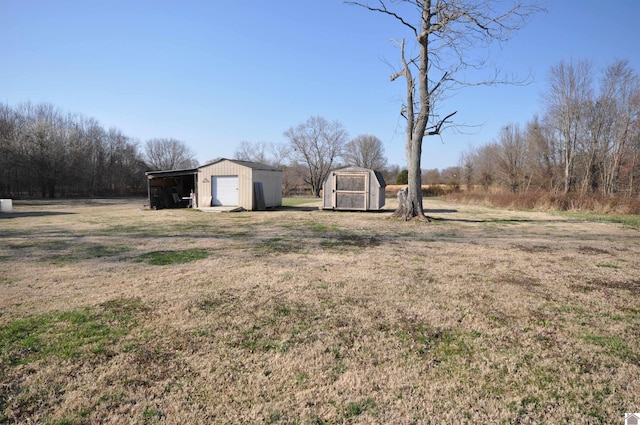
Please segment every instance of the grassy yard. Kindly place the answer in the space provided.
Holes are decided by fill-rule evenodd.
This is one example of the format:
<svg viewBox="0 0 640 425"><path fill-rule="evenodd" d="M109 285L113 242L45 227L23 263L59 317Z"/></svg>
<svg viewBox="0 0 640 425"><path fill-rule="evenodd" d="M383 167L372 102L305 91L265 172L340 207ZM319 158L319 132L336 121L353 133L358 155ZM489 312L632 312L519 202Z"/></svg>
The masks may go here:
<svg viewBox="0 0 640 425"><path fill-rule="evenodd" d="M185 209L152 211L141 208L145 201L14 203L14 212L0 217L0 423L87 424L172 424L251 423L264 424L575 423L598 424L624 423L624 413L640 411L640 231L625 224L597 221L586 215L507 211L427 199L425 205L434 223L400 222L390 218L391 210L370 213L321 211L311 207L318 199L288 199L284 209L260 212L208 213Z"/></svg>

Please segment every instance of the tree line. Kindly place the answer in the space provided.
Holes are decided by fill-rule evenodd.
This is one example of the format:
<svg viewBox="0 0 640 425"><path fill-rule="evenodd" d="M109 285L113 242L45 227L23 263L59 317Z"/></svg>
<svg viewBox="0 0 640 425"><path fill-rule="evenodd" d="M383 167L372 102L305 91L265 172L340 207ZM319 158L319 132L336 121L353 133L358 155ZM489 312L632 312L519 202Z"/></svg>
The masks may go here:
<svg viewBox="0 0 640 425"><path fill-rule="evenodd" d="M640 78L626 60L615 61L597 73L592 63L585 59L568 62L561 62L551 67L548 76L548 84L542 94L544 110L524 125L512 124L503 126L496 140L462 154L460 162L461 184L488 188L496 185L514 193L541 191L566 194L570 193L591 194L606 196L637 196L640 192Z"/></svg>
<svg viewBox="0 0 640 425"><path fill-rule="evenodd" d="M65 113L50 103L35 104L23 103L16 107L0 104L0 194L4 197L36 197L113 196L136 195L146 193L145 171L165 169L186 168L197 165L193 154L184 142L173 139L153 139L146 142L144 149L140 149L139 143L116 128L104 128L96 119L73 113Z"/></svg>

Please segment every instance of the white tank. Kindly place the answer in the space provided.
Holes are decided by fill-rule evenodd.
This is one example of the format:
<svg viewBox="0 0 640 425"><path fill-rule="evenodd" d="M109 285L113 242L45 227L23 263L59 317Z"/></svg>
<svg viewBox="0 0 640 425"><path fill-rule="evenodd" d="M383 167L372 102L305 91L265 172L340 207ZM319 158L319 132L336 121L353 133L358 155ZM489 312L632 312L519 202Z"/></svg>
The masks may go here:
<svg viewBox="0 0 640 425"><path fill-rule="evenodd" d="M0 199L0 212L4 213L8 213L12 212L12 199Z"/></svg>

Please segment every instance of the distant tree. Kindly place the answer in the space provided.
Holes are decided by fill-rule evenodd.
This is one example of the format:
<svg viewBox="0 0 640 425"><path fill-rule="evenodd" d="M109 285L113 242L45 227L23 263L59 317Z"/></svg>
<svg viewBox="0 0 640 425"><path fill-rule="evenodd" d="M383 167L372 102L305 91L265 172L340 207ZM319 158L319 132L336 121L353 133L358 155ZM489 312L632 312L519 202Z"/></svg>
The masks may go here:
<svg viewBox="0 0 640 425"><path fill-rule="evenodd" d="M342 157L346 165L351 165L359 167L374 169L379 171L385 167L387 161L384 155L384 147L382 142L377 136L362 134L347 142Z"/></svg>
<svg viewBox="0 0 640 425"><path fill-rule="evenodd" d="M407 169L404 169L397 175L396 180L396 184L399 185L404 185L408 184L408 171Z"/></svg>
<svg viewBox="0 0 640 425"><path fill-rule="evenodd" d="M498 149L496 150L497 156L495 163L496 171L499 178L503 185L509 189L513 194L522 191L526 186L525 176L526 172L526 156L527 149L525 137L518 124L512 124L503 127L500 132Z"/></svg>
<svg viewBox="0 0 640 425"><path fill-rule="evenodd" d="M284 136L290 140L292 158L298 163L303 164L307 167L307 175L304 181L310 185L314 196L319 197L323 182L337 159L342 153L348 134L342 124L337 121L330 122L320 116L312 116L306 121L285 131Z"/></svg>
<svg viewBox="0 0 640 425"><path fill-rule="evenodd" d="M286 160L289 156L289 148L286 144L268 143L262 141L256 142L242 141L236 149L234 154L236 159L241 160L261 163L271 165L275 167L282 168Z"/></svg>
<svg viewBox="0 0 640 425"><path fill-rule="evenodd" d="M394 19L407 29L415 44L405 50L405 40L399 41L401 69L391 77L392 81L402 76L406 83L406 100L401 110L401 115L406 118L406 152L408 168L408 187L404 197L399 197L399 207L393 215L407 220L412 218L427 219L423 211L421 184L421 164L423 140L426 136L439 135L451 124L450 119L457 111L440 114L437 104L449 93L466 85L491 85L503 82L492 76L483 81L469 81L472 71L487 68L486 48L494 42L504 42L527 21L537 8L524 6L521 1L515 0L506 5L494 0L378 0L374 2L345 1L345 3L360 6ZM418 51L418 57L406 57L407 52Z"/></svg>
<svg viewBox="0 0 640 425"><path fill-rule="evenodd" d="M393 165L388 165L381 170L381 172L387 184L392 184L392 182L396 182L396 179L401 170L400 166L396 164L391 164Z"/></svg>
<svg viewBox="0 0 640 425"><path fill-rule="evenodd" d="M448 167L440 171L440 184L446 184L457 190L460 188L461 174L461 169L457 165L452 167Z"/></svg>
<svg viewBox="0 0 640 425"><path fill-rule="evenodd" d="M426 170L422 173L422 183L425 184L440 184L441 182L441 174L438 168L434 169Z"/></svg>
<svg viewBox="0 0 640 425"><path fill-rule="evenodd" d="M266 153L267 143L262 141L258 142L241 141L239 145L236 149L234 155L235 159L260 163L268 163L267 155Z"/></svg>
<svg viewBox="0 0 640 425"><path fill-rule="evenodd" d="M198 163L193 152L185 142L170 138L158 138L149 140L145 144L145 151L147 163L151 170L167 170L186 169L196 167Z"/></svg>
<svg viewBox="0 0 640 425"><path fill-rule="evenodd" d="M574 189L576 180L575 171L576 160L579 147L579 142L585 138L586 120L593 97L593 75L592 64L587 60L567 62L562 61L556 65L552 66L549 75L549 87L545 95L545 99L547 107L546 121L550 126L557 141L558 149L562 156L563 168L563 190L565 194Z"/></svg>

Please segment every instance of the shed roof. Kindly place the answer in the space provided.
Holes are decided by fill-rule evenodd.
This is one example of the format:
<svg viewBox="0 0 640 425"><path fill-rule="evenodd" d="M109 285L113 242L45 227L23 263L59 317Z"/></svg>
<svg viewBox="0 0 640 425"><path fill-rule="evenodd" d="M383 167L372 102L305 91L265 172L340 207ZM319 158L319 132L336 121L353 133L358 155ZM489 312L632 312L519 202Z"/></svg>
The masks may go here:
<svg viewBox="0 0 640 425"><path fill-rule="evenodd" d="M150 178L171 177L187 175L193 175L197 174L197 168L189 168L191 169L170 170L154 171L150 171L144 173Z"/></svg>
<svg viewBox="0 0 640 425"><path fill-rule="evenodd" d="M279 169L279 168L265 164L254 162L234 159L220 158L197 168L201 168L216 164L223 161L229 161L237 164L243 166L253 169L257 170L276 171L283 171Z"/></svg>
<svg viewBox="0 0 640 425"><path fill-rule="evenodd" d="M381 187L386 187L386 183L382 174L378 171L372 169L355 166L345 166L331 170L331 172L347 171L369 172L373 172L376 179Z"/></svg>

